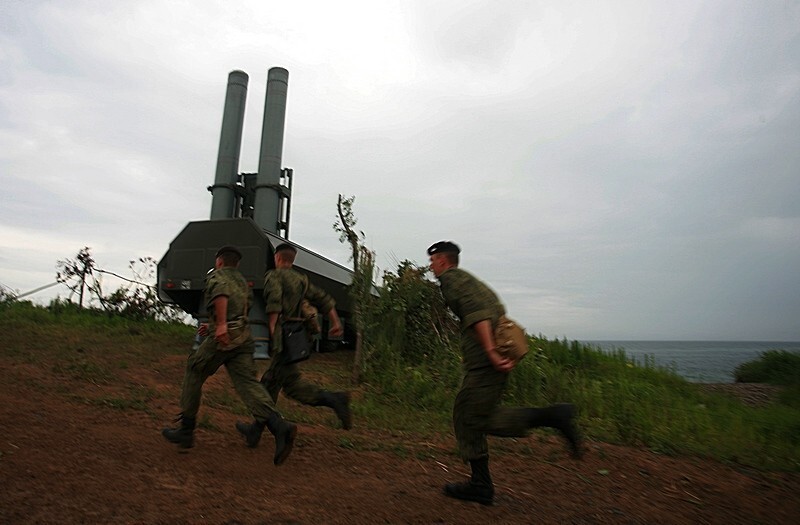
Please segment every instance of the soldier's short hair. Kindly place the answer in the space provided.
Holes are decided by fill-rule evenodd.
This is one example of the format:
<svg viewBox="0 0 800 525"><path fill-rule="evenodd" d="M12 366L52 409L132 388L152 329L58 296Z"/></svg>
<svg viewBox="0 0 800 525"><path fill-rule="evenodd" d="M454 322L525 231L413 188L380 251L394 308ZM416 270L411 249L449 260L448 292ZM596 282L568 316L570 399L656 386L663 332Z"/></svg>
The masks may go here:
<svg viewBox="0 0 800 525"><path fill-rule="evenodd" d="M275 255L280 254L282 258L289 261L294 262L297 252L296 247L291 244L287 243L283 243L275 247L274 251Z"/></svg>
<svg viewBox="0 0 800 525"><path fill-rule="evenodd" d="M240 251L237 247L230 245L226 245L219 248L214 256L222 259L226 266L235 266L242 259L242 255Z"/></svg>
<svg viewBox="0 0 800 525"><path fill-rule="evenodd" d="M280 243L275 249L275 253L288 250L296 253L297 249L291 244L287 243Z"/></svg>

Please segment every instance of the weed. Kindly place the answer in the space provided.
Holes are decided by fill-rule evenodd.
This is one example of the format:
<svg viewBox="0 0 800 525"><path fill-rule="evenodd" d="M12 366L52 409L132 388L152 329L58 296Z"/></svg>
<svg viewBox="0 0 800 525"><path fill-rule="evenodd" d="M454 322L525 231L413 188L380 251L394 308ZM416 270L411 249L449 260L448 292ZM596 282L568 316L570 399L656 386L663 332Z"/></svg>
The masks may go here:
<svg viewBox="0 0 800 525"><path fill-rule="evenodd" d="M354 450L356 447L355 443L350 439L346 437L340 437L339 439L338 446L342 448L350 450Z"/></svg>
<svg viewBox="0 0 800 525"><path fill-rule="evenodd" d="M197 427L205 430L216 431L217 433L221 429L213 422L212 418L208 413L204 413L197 422Z"/></svg>

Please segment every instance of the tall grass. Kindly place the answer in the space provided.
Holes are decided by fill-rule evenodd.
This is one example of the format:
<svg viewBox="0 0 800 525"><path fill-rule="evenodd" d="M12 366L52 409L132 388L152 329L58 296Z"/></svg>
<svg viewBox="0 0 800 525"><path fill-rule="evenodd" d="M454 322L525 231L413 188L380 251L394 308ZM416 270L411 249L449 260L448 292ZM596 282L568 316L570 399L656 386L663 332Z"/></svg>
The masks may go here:
<svg viewBox="0 0 800 525"><path fill-rule="evenodd" d="M787 386L792 385L800 385L800 353L789 352L784 350L769 350L761 354L758 359L741 364L733 371L736 382L756 382Z"/></svg>
<svg viewBox="0 0 800 525"><path fill-rule="evenodd" d="M763 468L800 470L800 406L784 397L765 407L753 408L725 395L707 392L677 375L673 369L657 367L652 357L638 361L619 349L609 352L576 341L552 340L540 336L530 338L531 351L510 375L505 403L511 405L540 406L558 402L572 402L578 407L580 425L589 438L608 442L647 447L662 453L699 455ZM367 312L372 317L364 338L368 353L366 377L373 400L359 407L365 417L389 425L414 425L415 421L426 420L426 430L448 430L453 401L461 376L457 328L442 312L443 307L435 285L424 279L422 269L403 263L397 275L391 274L380 298ZM780 378L790 377L789 383L799 384L795 359L780 353L768 356L767 369L782 368ZM787 363L791 361L793 373L786 373Z"/></svg>
<svg viewBox="0 0 800 525"><path fill-rule="evenodd" d="M759 408L745 406L739 401L724 395L705 392L702 388L677 376L673 370L656 367L651 360L639 363L620 350L608 353L577 342L551 341L540 337L531 339L532 350L510 375L505 405L541 406L559 402L570 402L578 406L580 426L589 439L628 445L643 446L665 454L690 454L769 469L800 470L800 410L796 406L775 402ZM382 404L371 407L371 413L389 425L393 417L407 423L423 417L436 424L426 428L441 431L447 428L460 373L458 361L433 369L425 365L410 366L391 358L392 346L385 346L383 363L392 363L382 368L375 393L382 396ZM385 411L392 417L380 417Z"/></svg>
<svg viewBox="0 0 800 525"><path fill-rule="evenodd" d="M154 331L165 334L185 335L193 330L184 323L176 321L170 322L151 320L138 320L97 309L89 308L79 308L76 304L63 300L55 299L46 307L36 305L29 301L16 301L0 303L0 317L4 322L15 323L22 327L61 325L67 324L77 327L103 328L115 330L141 332Z"/></svg>
<svg viewBox="0 0 800 525"><path fill-rule="evenodd" d="M92 361L94 354L101 358L109 346L118 348L122 352L113 354L119 360L116 366L123 367L133 364L151 362L161 354L173 352L185 352L194 332L194 328L179 322L166 322L150 320L135 320L97 310L79 308L74 304L56 300L45 308L26 301L0 303L0 330L7 334L5 353L9 355L17 355L27 362L45 361L53 356L58 360L54 366L61 371L73 374L87 373L100 374L96 369L98 365ZM154 345L147 343L156 337L160 344Z"/></svg>

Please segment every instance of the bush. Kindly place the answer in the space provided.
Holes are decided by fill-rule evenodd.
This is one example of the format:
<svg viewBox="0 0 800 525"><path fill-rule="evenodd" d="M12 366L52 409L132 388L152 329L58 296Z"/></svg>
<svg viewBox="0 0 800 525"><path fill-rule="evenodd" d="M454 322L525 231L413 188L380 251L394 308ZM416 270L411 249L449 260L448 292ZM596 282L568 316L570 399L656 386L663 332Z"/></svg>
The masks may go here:
<svg viewBox="0 0 800 525"><path fill-rule="evenodd" d="M734 371L735 382L764 383L787 386L792 385L800 385L800 353L795 353L782 350L770 350L762 353L758 359L741 364Z"/></svg>

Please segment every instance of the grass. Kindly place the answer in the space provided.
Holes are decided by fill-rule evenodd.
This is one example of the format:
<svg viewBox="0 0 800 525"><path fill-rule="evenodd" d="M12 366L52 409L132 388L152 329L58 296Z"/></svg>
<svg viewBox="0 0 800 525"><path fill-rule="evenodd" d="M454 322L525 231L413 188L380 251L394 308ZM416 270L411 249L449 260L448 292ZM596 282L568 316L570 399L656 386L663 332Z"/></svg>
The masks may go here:
<svg viewBox="0 0 800 525"><path fill-rule="evenodd" d="M741 364L733 371L736 382L755 382L786 386L795 386L800 385L800 354L781 350L770 350L762 353L758 359Z"/></svg>
<svg viewBox="0 0 800 525"><path fill-rule="evenodd" d="M783 385L780 398L760 408L751 407L723 394L710 393L676 375L673 369L656 367L653 360L634 361L621 350L607 353L581 343L532 338L532 350L510 377L506 405L539 406L557 402L572 402L579 408L579 423L587 437L594 440L645 447L664 454L695 455L762 469L800 471L799 356L778 350L765 353L756 364L742 364L742 377ZM63 307L53 310L24 303L0 304L0 328L7 339L0 349L0 360L7 364L34 367L44 371L34 381L36 389L116 411L143 411L151 415L153 403L163 396L152 387L124 379L139 369L157 367L168 356L184 355L192 339L193 329L184 325L131 321ZM302 364L307 378L330 387L354 389L353 411L361 429L395 435L391 443L376 443L361 435L343 436L338 446L363 450L386 450L401 455L417 453L402 444L444 435L451 439L451 406L459 384L459 363L452 352L430 357L411 367L397 353L396 340L388 336L369 349L370 369L365 382L357 387L347 386L352 353L342 353L336 367L321 359ZM232 388L205 389L203 405L246 417L247 411ZM310 409L281 400L278 408L290 418L303 423L331 423L336 420L329 410ZM209 414L201 411L199 427L209 429L218 428ZM177 389L181 377L170 377Z"/></svg>
<svg viewBox="0 0 800 525"><path fill-rule="evenodd" d="M659 453L693 455L765 469L800 471L800 411L796 396L786 394L797 390L797 385L789 386L777 400L763 407L745 406L738 400L722 394L706 392L702 388L679 377L672 368L658 368L652 359L636 361L620 350L608 353L577 342L550 341L540 337L532 340L532 352L517 367L510 377L506 405L540 406L558 402L572 402L578 407L580 424L586 435L593 439L612 443L646 447ZM361 417L377 425L424 433L449 431L450 407L458 385L451 371L438 369L437 373L450 381L420 381L419 377L431 377L425 366L411 367L395 365L387 358L371 388L370 397L359 405Z"/></svg>

